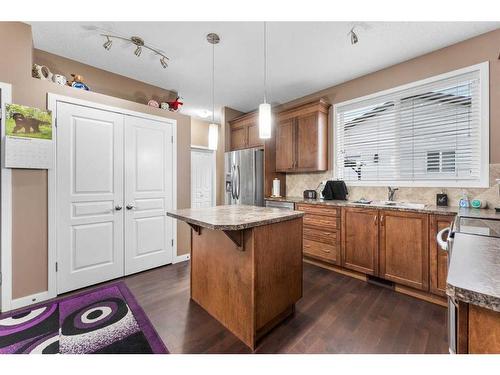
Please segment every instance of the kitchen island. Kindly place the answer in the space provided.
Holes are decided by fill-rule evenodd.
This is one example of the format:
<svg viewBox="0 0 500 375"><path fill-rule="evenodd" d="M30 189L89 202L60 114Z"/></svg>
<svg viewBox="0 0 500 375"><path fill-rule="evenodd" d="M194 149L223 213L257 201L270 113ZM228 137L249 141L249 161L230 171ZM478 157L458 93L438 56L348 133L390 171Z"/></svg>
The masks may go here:
<svg viewBox="0 0 500 375"><path fill-rule="evenodd" d="M184 221L191 226L191 298L253 350L260 338L294 311L295 304L302 296L302 220L303 212L262 207L238 205L185 209L167 212L168 216Z"/></svg>

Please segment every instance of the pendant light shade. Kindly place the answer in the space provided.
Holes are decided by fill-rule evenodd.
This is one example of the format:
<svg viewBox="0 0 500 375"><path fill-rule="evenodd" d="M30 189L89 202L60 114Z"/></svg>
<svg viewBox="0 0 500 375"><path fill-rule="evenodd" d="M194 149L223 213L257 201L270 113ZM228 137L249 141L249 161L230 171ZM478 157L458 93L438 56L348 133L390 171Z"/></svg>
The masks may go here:
<svg viewBox="0 0 500 375"><path fill-rule="evenodd" d="M259 137L265 139L271 138L271 126L272 122L271 113L271 105L268 103L263 103L259 105Z"/></svg>
<svg viewBox="0 0 500 375"><path fill-rule="evenodd" d="M216 124L212 123L209 125L208 142L208 148L211 150L217 150L218 142L218 130L219 126Z"/></svg>
<svg viewBox="0 0 500 375"><path fill-rule="evenodd" d="M266 22L264 22L264 102L259 105L259 138L263 139L267 139L271 138L272 118L271 109L271 105L267 101L267 41Z"/></svg>

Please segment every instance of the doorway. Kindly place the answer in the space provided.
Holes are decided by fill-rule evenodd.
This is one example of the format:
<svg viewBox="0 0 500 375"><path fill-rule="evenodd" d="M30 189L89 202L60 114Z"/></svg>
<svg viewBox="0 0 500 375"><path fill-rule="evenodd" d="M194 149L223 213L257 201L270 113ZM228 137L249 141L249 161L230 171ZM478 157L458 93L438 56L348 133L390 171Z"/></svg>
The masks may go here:
<svg viewBox="0 0 500 375"><path fill-rule="evenodd" d="M200 147L191 147L191 207L194 208L210 207L215 206L216 200L216 154L214 150Z"/></svg>

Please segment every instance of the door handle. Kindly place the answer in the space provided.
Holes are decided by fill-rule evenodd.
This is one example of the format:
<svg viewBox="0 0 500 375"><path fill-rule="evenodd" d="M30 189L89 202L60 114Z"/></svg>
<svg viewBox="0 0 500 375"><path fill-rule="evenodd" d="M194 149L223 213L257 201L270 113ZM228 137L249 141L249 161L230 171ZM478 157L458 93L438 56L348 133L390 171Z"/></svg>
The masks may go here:
<svg viewBox="0 0 500 375"><path fill-rule="evenodd" d="M126 205L126 208L129 210L134 209L136 207L134 203L130 203Z"/></svg>
<svg viewBox="0 0 500 375"><path fill-rule="evenodd" d="M120 205L116 205L115 208L116 211L118 211L122 210L123 207Z"/></svg>
<svg viewBox="0 0 500 375"><path fill-rule="evenodd" d="M240 197L240 170L239 166L240 165L236 166L237 170L237 189L236 198L239 199Z"/></svg>
<svg viewBox="0 0 500 375"><path fill-rule="evenodd" d="M438 232L436 238L438 243L440 247L443 251L448 251L448 245L446 241L444 240L443 239L443 234L448 233L449 233L451 229L450 227L446 227Z"/></svg>

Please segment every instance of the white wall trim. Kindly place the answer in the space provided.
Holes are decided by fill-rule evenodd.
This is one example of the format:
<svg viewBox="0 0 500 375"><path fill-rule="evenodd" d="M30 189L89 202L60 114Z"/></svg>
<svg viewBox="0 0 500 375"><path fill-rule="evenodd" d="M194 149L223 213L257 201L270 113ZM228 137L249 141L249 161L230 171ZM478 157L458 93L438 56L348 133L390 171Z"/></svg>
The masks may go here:
<svg viewBox="0 0 500 375"><path fill-rule="evenodd" d="M2 163L0 177L1 186L0 190L1 198L0 227L0 270L1 274L0 301L0 311L4 312L12 309L12 216L12 180L11 169L5 168L3 162L5 159L5 131L4 120L6 112L5 107L5 103L11 103L12 99L12 85L0 82L0 90L1 96L0 100L1 106L1 157Z"/></svg>
<svg viewBox="0 0 500 375"><path fill-rule="evenodd" d="M480 79L480 87L481 139L481 154L480 158L481 162L480 180L469 181L465 180L402 181L385 181L381 182L365 181L345 181L349 186L390 186L392 185L402 187L426 187L485 188L489 187L489 154L490 142L489 135L490 131L489 114L489 60L481 63L466 67L399 86L342 102L333 105L333 135L331 139L334 149L336 145L335 133L336 125L337 111L339 107L393 93L399 91L430 83L463 74L475 71L479 71ZM333 178L337 180L337 153L333 151Z"/></svg>
<svg viewBox="0 0 500 375"><path fill-rule="evenodd" d="M190 258L190 254L188 253L189 254L178 255L174 257L173 264L176 264L181 262L188 261Z"/></svg>

